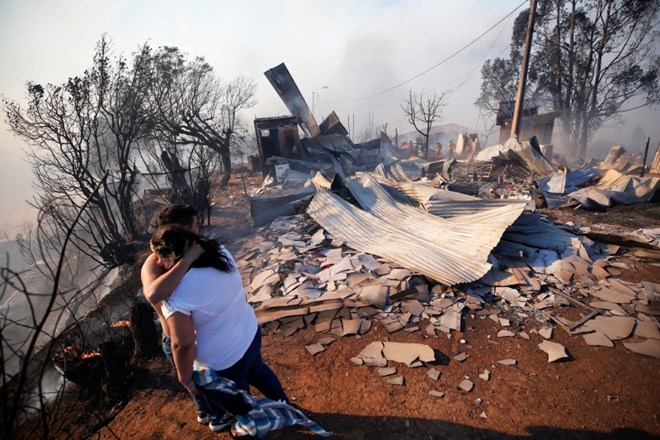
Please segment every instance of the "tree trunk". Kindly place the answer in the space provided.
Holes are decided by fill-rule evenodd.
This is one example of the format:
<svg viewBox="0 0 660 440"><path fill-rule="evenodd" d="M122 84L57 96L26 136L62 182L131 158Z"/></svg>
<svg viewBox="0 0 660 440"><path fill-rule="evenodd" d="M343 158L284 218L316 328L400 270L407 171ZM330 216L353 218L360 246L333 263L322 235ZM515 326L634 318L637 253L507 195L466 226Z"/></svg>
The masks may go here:
<svg viewBox="0 0 660 440"><path fill-rule="evenodd" d="M174 203L191 203L192 197L192 192L184 176L184 170L179 163L178 159L175 154L170 154L165 149L161 153L161 158L163 163L169 174L169 180L175 193L179 195L181 200L173 200Z"/></svg>
<svg viewBox="0 0 660 440"><path fill-rule="evenodd" d="M230 155L227 147L226 151L221 152L221 158L223 169L223 174L220 183L220 188L226 188L230 179L231 175L232 168Z"/></svg>

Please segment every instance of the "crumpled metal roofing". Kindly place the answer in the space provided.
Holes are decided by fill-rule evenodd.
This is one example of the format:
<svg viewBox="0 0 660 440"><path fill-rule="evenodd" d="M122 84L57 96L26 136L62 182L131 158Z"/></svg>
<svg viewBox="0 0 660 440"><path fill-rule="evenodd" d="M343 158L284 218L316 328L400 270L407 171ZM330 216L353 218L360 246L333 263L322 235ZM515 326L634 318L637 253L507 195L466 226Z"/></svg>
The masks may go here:
<svg viewBox="0 0 660 440"><path fill-rule="evenodd" d="M348 137L338 134L331 134L329 135L322 135L311 138L305 138L301 139L301 143L305 148L314 147L321 148L338 153L352 153L356 148Z"/></svg>
<svg viewBox="0 0 660 440"><path fill-rule="evenodd" d="M526 206L531 210L534 210L533 202L525 200L511 199L482 199L472 196L452 191L434 188L417 182L398 183L396 186L400 191L420 203L423 208L428 212L437 216L445 218L457 217L461 216L463 221L481 221L477 214L484 212L488 212L495 208L512 205L519 204Z"/></svg>
<svg viewBox="0 0 660 440"><path fill-rule="evenodd" d="M651 173L660 173L660 144L656 149L656 150L652 164L650 170Z"/></svg>
<svg viewBox="0 0 660 440"><path fill-rule="evenodd" d="M624 204L631 204L650 201L660 187L660 179L656 177L641 177L625 175L613 169L609 169L601 179L598 184L591 187L583 188L568 194L568 197L576 200L585 208L595 209L612 206L612 202Z"/></svg>
<svg viewBox="0 0 660 440"><path fill-rule="evenodd" d="M285 189L276 194L262 195L249 197L251 217L254 226L261 226L281 216L295 214L302 211L304 207L316 192L316 188L313 184L306 186L301 186Z"/></svg>
<svg viewBox="0 0 660 440"><path fill-rule="evenodd" d="M398 188L407 195L425 206L429 213L464 223L481 224L497 218L500 214L499 207L519 204L527 210L534 209L524 200L509 199L503 200L486 200L463 194L429 187L420 183L411 183L397 184ZM550 249L562 252L569 246L574 235L557 227L543 220L537 213L520 215L504 232L497 247L497 251L512 255L516 255L527 247Z"/></svg>
<svg viewBox="0 0 660 440"><path fill-rule="evenodd" d="M537 182L539 186L544 192L544 196L546 200L548 207L552 208L564 204L569 199L565 195L577 190L583 185L598 178L602 175L598 170L591 166L586 166L580 169L568 172L565 170L556 170L553 174L539 178Z"/></svg>
<svg viewBox="0 0 660 440"><path fill-rule="evenodd" d="M483 150L475 157L475 161L488 161L499 155L517 161L531 171L540 176L543 176L553 172L553 168L547 158L528 141L519 142L514 136L506 141L504 145L497 145L489 147Z"/></svg>
<svg viewBox="0 0 660 440"><path fill-rule="evenodd" d="M605 159L600 165L600 169L614 169L620 171L622 171L628 167L630 163L631 157L630 153L626 149L620 145L613 145Z"/></svg>
<svg viewBox="0 0 660 440"><path fill-rule="evenodd" d="M522 206L513 205L501 208L501 212L484 223L465 224L436 217L397 202L372 178L366 175L360 180L349 180L347 184L353 195L369 212L358 208L329 192L320 190L308 205L308 212L322 227L354 249L380 256L437 281L449 285L473 281L482 277L492 267L487 261L489 252L498 242L501 235L522 211Z"/></svg>
<svg viewBox="0 0 660 440"><path fill-rule="evenodd" d="M388 165L381 163L375 168L375 172L387 179L399 182L407 182L419 179L423 173L423 167L414 161L406 160L401 160Z"/></svg>

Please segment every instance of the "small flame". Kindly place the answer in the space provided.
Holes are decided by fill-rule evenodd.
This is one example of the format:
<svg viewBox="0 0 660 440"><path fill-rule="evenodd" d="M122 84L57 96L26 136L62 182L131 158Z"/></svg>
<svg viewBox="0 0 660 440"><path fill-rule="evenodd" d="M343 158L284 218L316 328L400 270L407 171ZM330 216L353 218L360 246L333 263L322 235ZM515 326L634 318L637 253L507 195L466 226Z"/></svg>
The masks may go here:
<svg viewBox="0 0 660 440"><path fill-rule="evenodd" d="M82 353L80 357L82 358L80 359L86 359L98 356L101 356L101 354L99 350L94 350L96 351L90 351Z"/></svg>
<svg viewBox="0 0 660 440"><path fill-rule="evenodd" d="M77 346L76 348L75 344L71 344L63 349L64 354L68 356L69 357L75 357L77 354Z"/></svg>
<svg viewBox="0 0 660 440"><path fill-rule="evenodd" d="M129 327L130 325L130 321L126 320L122 320L112 323L111 326L112 328L125 327Z"/></svg>

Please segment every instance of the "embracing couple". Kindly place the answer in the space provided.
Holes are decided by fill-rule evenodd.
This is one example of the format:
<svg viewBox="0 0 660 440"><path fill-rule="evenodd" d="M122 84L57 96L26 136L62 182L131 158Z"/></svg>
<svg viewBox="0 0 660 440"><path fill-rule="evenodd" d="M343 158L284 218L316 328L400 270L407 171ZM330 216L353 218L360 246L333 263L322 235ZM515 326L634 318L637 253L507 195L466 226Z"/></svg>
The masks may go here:
<svg viewBox="0 0 660 440"><path fill-rule="evenodd" d="M236 405L230 400L216 399L193 379L194 367L201 367L222 378L231 380L239 390L247 391L251 384L268 399L288 404L289 400L274 372L264 363L261 354L261 332L255 313L247 301L241 275L231 254L217 241L199 237L195 210L189 206L169 206L161 210L158 216L159 227L151 238L151 253L142 266L141 275L144 295L157 312L163 330L163 351L176 369L179 380L191 395L196 407L198 422L209 425L211 430L220 431L232 425L238 417L251 409L240 402Z"/></svg>

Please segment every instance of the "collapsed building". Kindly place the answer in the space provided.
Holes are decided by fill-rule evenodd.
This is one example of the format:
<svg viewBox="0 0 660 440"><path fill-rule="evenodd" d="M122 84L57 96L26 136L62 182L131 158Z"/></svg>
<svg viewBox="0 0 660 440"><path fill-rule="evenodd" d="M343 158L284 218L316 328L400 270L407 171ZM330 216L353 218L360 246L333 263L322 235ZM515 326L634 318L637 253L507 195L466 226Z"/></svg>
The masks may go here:
<svg viewBox="0 0 660 440"><path fill-rule="evenodd" d="M452 158L429 161L412 156L409 151L397 148L385 133L369 143L354 143L334 112L318 125L284 63L265 73L293 116L256 119L255 126L264 175L274 175L260 190L249 197L253 223L263 229L257 237L245 243L239 259L250 303L255 304L260 323L272 331L287 336L306 326L337 336L359 335L367 332L378 321L388 332L421 330L432 336L461 329L463 312L469 311L494 320L503 326L499 336L529 338L527 333L559 327L571 334L582 334L587 344L614 347L614 341L629 338L623 345L638 353L660 357L660 334L656 317L660 284L648 282L630 283L617 278L627 265L613 261L621 247L592 240L586 230L548 222L536 209L540 202L550 207L572 204L592 208L654 200L660 183L657 177L636 177L620 173L632 165L620 146L614 149L600 167L587 166L574 172L548 161L535 137L523 142L514 138L480 151L467 160ZM660 230L640 230L631 240L644 250L636 251L638 257L660 257ZM576 306L584 313L575 323L562 318L556 308ZM312 355L324 350L323 342L307 347ZM294 120L306 135L302 139L293 131ZM565 357L544 345L553 360ZM357 356L354 363L363 365L369 356Z"/></svg>

